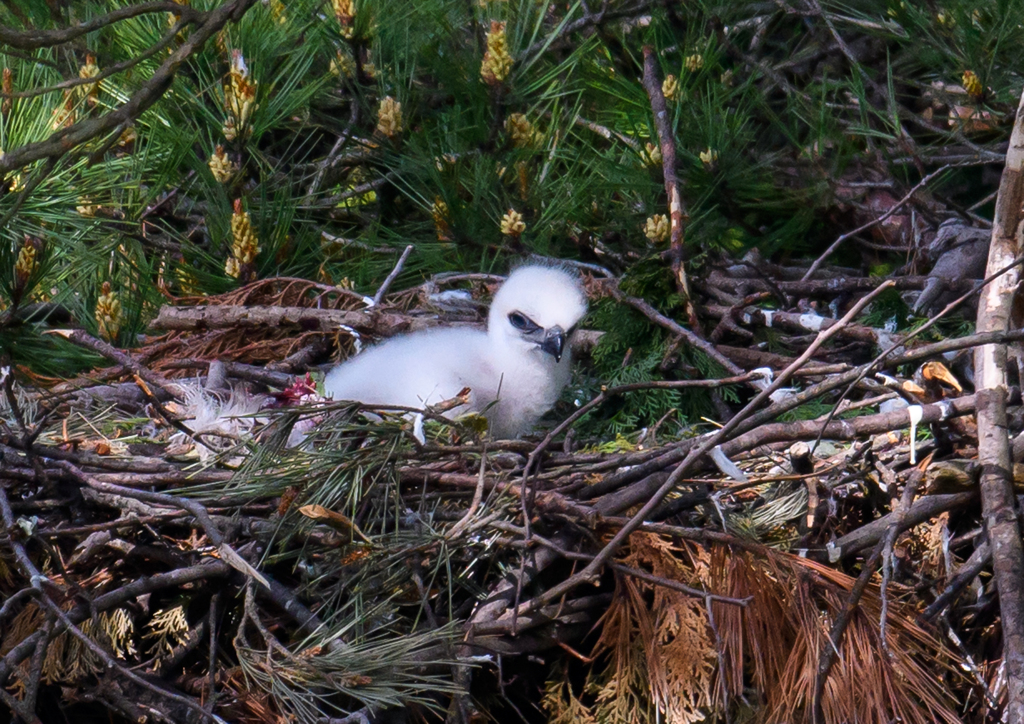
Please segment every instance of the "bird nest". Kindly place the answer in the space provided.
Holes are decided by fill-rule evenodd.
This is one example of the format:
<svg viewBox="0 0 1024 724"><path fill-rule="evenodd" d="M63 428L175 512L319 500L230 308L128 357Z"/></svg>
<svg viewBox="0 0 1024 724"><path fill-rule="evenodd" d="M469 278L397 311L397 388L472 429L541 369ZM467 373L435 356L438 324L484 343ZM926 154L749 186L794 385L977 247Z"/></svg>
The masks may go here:
<svg viewBox="0 0 1024 724"><path fill-rule="evenodd" d="M373 410L318 398L312 378L292 377L314 361L372 339L440 323L479 323L491 277L451 277L377 300L299 280L266 279L227 295L164 307L154 325L166 332L129 353L75 330L68 338L106 356L114 366L43 391L5 375L0 510L8 538L1 554L0 697L26 720L60 706L85 715L99 705L135 721L356 721L404 706L425 719L542 711L551 721L625 719L634 712L656 712L672 723L743 711L761 721L958 721L961 703L998 708L1004 695L995 654L982 658L996 619L990 586L976 578L991 554L978 520L976 396L948 356L991 340L983 335L926 342L853 321L880 282L849 277L820 288L729 266L702 281L740 301L698 310L719 327L694 343L726 371L715 379L667 379L605 387L565 408L530 440L489 440L478 418L450 420L428 409L421 444L403 410ZM584 438L572 430L616 400L659 387L714 396L725 417L681 426L652 425L634 437ZM674 335L692 334L607 279L588 279L588 292L637 311ZM769 329L788 338L796 358L723 342ZM798 300L833 301L841 293L860 301L842 320L818 315ZM785 294L793 305L770 313L751 305L761 285ZM936 622L971 609L954 636ZM443 294L455 284L470 284L460 296ZM923 287L925 280L902 279L903 288Z"/></svg>

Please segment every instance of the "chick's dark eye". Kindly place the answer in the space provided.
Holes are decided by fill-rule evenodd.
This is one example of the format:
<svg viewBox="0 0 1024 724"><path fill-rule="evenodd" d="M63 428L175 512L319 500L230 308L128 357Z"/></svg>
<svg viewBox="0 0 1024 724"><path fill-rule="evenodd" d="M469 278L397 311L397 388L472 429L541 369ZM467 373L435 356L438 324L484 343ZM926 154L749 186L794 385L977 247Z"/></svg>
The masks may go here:
<svg viewBox="0 0 1024 724"><path fill-rule="evenodd" d="M514 328L521 330L528 330L536 326L524 315L518 312L513 312L508 315L509 321Z"/></svg>

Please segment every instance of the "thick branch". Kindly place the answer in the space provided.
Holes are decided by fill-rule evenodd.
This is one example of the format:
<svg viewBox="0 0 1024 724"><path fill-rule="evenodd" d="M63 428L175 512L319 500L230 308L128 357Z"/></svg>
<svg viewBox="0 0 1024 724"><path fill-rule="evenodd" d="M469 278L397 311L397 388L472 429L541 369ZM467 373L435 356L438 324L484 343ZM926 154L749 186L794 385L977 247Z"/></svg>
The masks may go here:
<svg viewBox="0 0 1024 724"><path fill-rule="evenodd" d="M35 29L18 31L0 24L0 43L21 50L33 50L46 47L51 47L66 43L115 23L146 14L161 12L169 12L181 16L190 17L197 14L187 6L168 0L128 6L70 27L53 30L45 30Z"/></svg>
<svg viewBox="0 0 1024 724"><path fill-rule="evenodd" d="M1006 415L1007 393L1007 346L989 344L975 351L975 366L978 407L978 457L982 467L980 486L984 521L992 551L993 571L999 596L1007 687L1007 720L1013 722L1024 722L1024 549L1014 495ZM1022 204L1024 200L1024 99L1022 95L1012 133L998 195L987 269L987 275L1012 263L1024 249ZM978 333L1006 331L1009 327L1015 292L1021 278L1020 266L1015 266L987 286L980 295L977 322Z"/></svg>
<svg viewBox="0 0 1024 724"><path fill-rule="evenodd" d="M171 331L203 331L217 329L260 329L295 328L307 331L336 332L340 330L354 330L361 334L389 336L402 332L415 331L437 325L432 319L382 311L349 311L300 307L233 306L223 305L177 307L164 305L152 324L152 328Z"/></svg>

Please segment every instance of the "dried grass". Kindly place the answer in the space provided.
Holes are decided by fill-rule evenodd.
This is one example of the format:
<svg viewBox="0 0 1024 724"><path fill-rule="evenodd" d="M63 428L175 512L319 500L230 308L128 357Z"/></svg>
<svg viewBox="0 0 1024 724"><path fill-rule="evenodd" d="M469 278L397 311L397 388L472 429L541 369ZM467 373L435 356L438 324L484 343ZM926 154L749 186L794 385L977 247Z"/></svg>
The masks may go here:
<svg viewBox="0 0 1024 724"><path fill-rule="evenodd" d="M618 578L615 600L603 620L590 677L601 684L589 706L563 692L562 701L602 721L693 723L742 701L756 710L758 721L774 724L809 720L817 668L834 620L845 605L855 579L821 564L781 553L762 556L720 545L704 548L689 543L678 546L650 533L635 533L622 563L677 582L736 598L752 597L748 607L713 602L715 628L710 627L705 602L665 587L627 577ZM913 610L898 600L889 600L887 654L878 630L881 605L878 588L869 586L842 639L837 660L827 682L822 703L826 722L860 722L865 724L959 722L945 680L957 676L956 658L933 634L915 623ZM720 642L723 667L717 666L716 633Z"/></svg>

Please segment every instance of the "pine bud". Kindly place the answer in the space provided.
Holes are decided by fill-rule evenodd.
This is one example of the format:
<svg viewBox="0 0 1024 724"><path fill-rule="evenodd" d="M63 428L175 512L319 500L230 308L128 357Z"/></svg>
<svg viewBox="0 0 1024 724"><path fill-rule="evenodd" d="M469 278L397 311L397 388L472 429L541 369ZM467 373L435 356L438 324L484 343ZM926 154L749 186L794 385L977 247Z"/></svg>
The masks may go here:
<svg viewBox="0 0 1024 724"><path fill-rule="evenodd" d="M386 96L380 103L378 118L377 130L385 136L389 138L394 138L400 134L403 130L401 104L390 96Z"/></svg>
<svg viewBox="0 0 1024 724"><path fill-rule="evenodd" d="M641 158L645 166L661 166L663 159L659 145L645 142L645 149L641 153Z"/></svg>
<svg viewBox="0 0 1024 724"><path fill-rule="evenodd" d="M502 234L509 236L518 238L525 231L526 227L521 214L513 209L510 209L502 218L500 226Z"/></svg>
<svg viewBox="0 0 1024 724"><path fill-rule="evenodd" d="M74 124L76 120L75 103L75 94L72 89L66 89L64 92L63 102L59 103L52 113L51 128L55 131L69 127Z"/></svg>
<svg viewBox="0 0 1024 724"><path fill-rule="evenodd" d="M285 7L282 0L270 0L270 10L273 18L280 24L284 24L288 21L285 15Z"/></svg>
<svg viewBox="0 0 1024 724"><path fill-rule="evenodd" d="M457 161L457 157L453 154L445 154L434 158L435 168L440 172L445 171L446 167L453 167Z"/></svg>
<svg viewBox="0 0 1024 724"><path fill-rule="evenodd" d="M355 12L354 0L332 0L333 9L341 27L341 34L347 39L351 40L354 36L354 28Z"/></svg>
<svg viewBox="0 0 1024 724"><path fill-rule="evenodd" d="M487 49L484 56L481 67L481 77L487 85L496 86L504 82L510 73L513 60L508 51L505 23L496 21L492 21L490 30L486 34Z"/></svg>
<svg viewBox="0 0 1024 724"><path fill-rule="evenodd" d="M442 241L446 241L450 240L450 225L448 220L449 212L449 208L446 202L440 197L436 197L432 205L430 213L435 225L438 239Z"/></svg>
<svg viewBox="0 0 1024 724"><path fill-rule="evenodd" d="M962 85L971 98L977 101L984 95L984 88L978 76L972 70L966 70L962 76Z"/></svg>
<svg viewBox="0 0 1024 724"><path fill-rule="evenodd" d="M112 342L116 340L123 320L121 305L116 292L112 291L110 281L104 281L101 290L101 294L97 302L95 310L95 317L97 321L100 335L108 341Z"/></svg>
<svg viewBox="0 0 1024 724"><path fill-rule="evenodd" d="M255 80L251 79L244 57L238 49L232 51L231 65L228 76L228 82L223 86L224 96L224 106L228 115L222 130L226 139L232 141L241 136L246 137L252 132L249 123L252 112L259 106L255 103L258 84Z"/></svg>
<svg viewBox="0 0 1024 724"><path fill-rule="evenodd" d="M79 79L86 79L94 78L100 74L100 70L97 66L95 56L87 53L86 62L79 70ZM100 82L89 84L80 87L80 92L85 95L90 106L94 106L97 101Z"/></svg>
<svg viewBox="0 0 1024 724"><path fill-rule="evenodd" d="M662 86L662 90L664 97L668 100L673 101L677 100L679 89L679 85L677 77L671 74L664 79Z"/></svg>
<svg viewBox="0 0 1024 724"><path fill-rule="evenodd" d="M180 17L180 12L169 11L167 17L167 23L168 27L173 27L178 21ZM171 0L176 4L185 7L190 7L190 0Z"/></svg>
<svg viewBox="0 0 1024 724"><path fill-rule="evenodd" d="M99 210L101 209L101 205L93 203L86 197L78 197L78 205L76 205L76 210L78 214L86 218L94 218Z"/></svg>
<svg viewBox="0 0 1024 724"><path fill-rule="evenodd" d="M5 67L2 72L2 83L0 83L0 90L2 90L3 98L0 102L0 113L5 117L10 113L13 103L11 96L13 93L13 72L11 68Z"/></svg>
<svg viewBox="0 0 1024 724"><path fill-rule="evenodd" d="M524 148L536 145L539 138L539 133L528 119L525 114L517 113L513 113L507 119L505 125L506 131L510 136L514 146L518 148Z"/></svg>
<svg viewBox="0 0 1024 724"><path fill-rule="evenodd" d="M704 151L700 152L699 157L702 163L706 166L711 166L716 163L719 157L718 151L709 147Z"/></svg>
<svg viewBox="0 0 1024 724"><path fill-rule="evenodd" d="M218 145L208 161L208 165L215 179L220 183L227 183L237 173L238 169L230 159L222 146Z"/></svg>
<svg viewBox="0 0 1024 724"><path fill-rule="evenodd" d="M700 54L693 54L685 58L684 65L685 69L690 73L694 73L700 70L704 67L704 57Z"/></svg>
<svg viewBox="0 0 1024 724"><path fill-rule="evenodd" d="M241 199L235 199L231 222L232 244L231 249L232 255L225 264L225 272L230 276L245 282L251 281L255 276L254 262L261 249L258 244L258 240L253 230L249 214L243 210Z"/></svg>
<svg viewBox="0 0 1024 724"><path fill-rule="evenodd" d="M351 55L337 49L335 58L331 60L330 69L331 73L340 77L349 78L355 77L356 69L355 62Z"/></svg>
<svg viewBox="0 0 1024 724"><path fill-rule="evenodd" d="M647 238L656 243L662 243L669 239L670 226L668 218L664 215L659 214L647 218L644 227L644 233Z"/></svg>
<svg viewBox="0 0 1024 724"><path fill-rule="evenodd" d="M15 289L19 292L23 289L37 268L38 260L43 245L41 240L26 235L22 246L18 254L15 266Z"/></svg>

